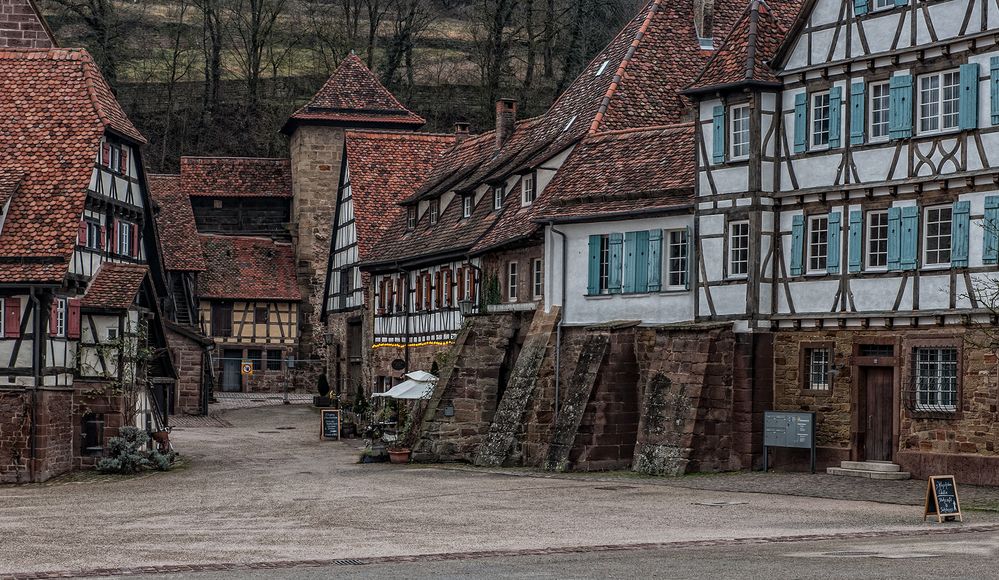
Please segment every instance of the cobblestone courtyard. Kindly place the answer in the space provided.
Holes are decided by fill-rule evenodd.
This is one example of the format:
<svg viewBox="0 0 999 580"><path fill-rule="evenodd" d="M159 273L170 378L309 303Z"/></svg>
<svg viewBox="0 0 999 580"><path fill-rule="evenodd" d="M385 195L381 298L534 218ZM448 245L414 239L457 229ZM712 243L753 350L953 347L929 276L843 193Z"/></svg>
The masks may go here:
<svg viewBox="0 0 999 580"><path fill-rule="evenodd" d="M999 515L989 510L969 512L964 526L921 523L922 481L871 485L806 474L696 476L673 480L639 478L625 474L546 476L519 471L485 472L459 467L406 467L356 464L359 441L320 442L318 412L305 405L279 405L225 411L222 426L177 428L173 439L186 460L178 471L129 479L76 475L44 485L0 487L0 576L33 572L70 570L95 575L99 569L189 569L287 566L315 560L451 557L472 552L534 553L618 549L655 545L801 539L819 537L933 533L997 527ZM988 508L996 501L996 490L962 488L965 503ZM768 489L792 495L748 493Z"/></svg>

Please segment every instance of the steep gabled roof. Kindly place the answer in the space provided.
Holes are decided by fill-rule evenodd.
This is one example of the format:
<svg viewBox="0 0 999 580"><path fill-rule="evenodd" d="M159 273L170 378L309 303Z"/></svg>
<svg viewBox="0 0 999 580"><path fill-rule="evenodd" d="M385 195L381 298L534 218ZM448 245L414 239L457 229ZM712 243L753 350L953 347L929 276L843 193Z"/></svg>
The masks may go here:
<svg viewBox="0 0 999 580"><path fill-rule="evenodd" d="M0 172L24 174L0 232L0 282L60 283L66 274L74 248L87 191L102 136L110 131L138 145L145 140L130 122L87 52L82 49L0 50L0 166Z"/></svg>
<svg viewBox="0 0 999 580"><path fill-rule="evenodd" d="M204 271L206 267L199 239L190 198L182 189L180 175L148 175L148 184L151 197L158 206L156 217L156 223L163 252L164 266L167 271Z"/></svg>
<svg viewBox="0 0 999 580"><path fill-rule="evenodd" d="M353 127L378 128L416 129L427 123L423 118L409 110L392 95L356 55L350 54L338 67L324 85L308 104L294 113L281 131L290 134L299 124L329 124Z"/></svg>
<svg viewBox="0 0 999 580"><path fill-rule="evenodd" d="M587 216L597 216L636 211L650 211L692 204L695 169L693 122L675 125L599 133L588 137L573 152L549 186L544 200L538 202L535 219L556 221Z"/></svg>
<svg viewBox="0 0 999 580"><path fill-rule="evenodd" d="M0 0L0 49L11 48L46 49L58 47L57 43L41 12L33 0Z"/></svg>
<svg viewBox="0 0 999 580"><path fill-rule="evenodd" d="M301 293L297 283L294 252L290 244L276 242L269 238L242 236L202 235L200 237L207 269L199 278L199 297L207 299L301 301Z"/></svg>
<svg viewBox="0 0 999 580"><path fill-rule="evenodd" d="M787 33L786 23L790 23L800 9L802 0L772 0L768 2L754 0L736 24L720 48L685 92L692 94L749 84L770 84L776 86L779 82L770 67L770 63Z"/></svg>
<svg viewBox="0 0 999 580"><path fill-rule="evenodd" d="M192 197L265 197L288 198L292 197L292 187L291 164L289 159L267 158L200 157L184 157L180 159L180 185L184 193Z"/></svg>
<svg viewBox="0 0 999 580"><path fill-rule="evenodd" d="M444 151L454 146L454 136L416 133L405 133L348 131L345 139L355 222L359 255L362 260L366 259L376 241L405 215L405 210L397 203L402 199L409 196L425 178Z"/></svg>
<svg viewBox="0 0 999 580"><path fill-rule="evenodd" d="M89 285L81 303L83 308L98 310L128 310L135 302L143 282L149 274L149 268L144 265L124 264L103 262Z"/></svg>

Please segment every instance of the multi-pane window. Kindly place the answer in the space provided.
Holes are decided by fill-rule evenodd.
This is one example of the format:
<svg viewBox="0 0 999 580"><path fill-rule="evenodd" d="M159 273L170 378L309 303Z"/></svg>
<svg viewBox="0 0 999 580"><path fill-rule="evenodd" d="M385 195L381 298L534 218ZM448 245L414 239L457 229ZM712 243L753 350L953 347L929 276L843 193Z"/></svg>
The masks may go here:
<svg viewBox="0 0 999 580"><path fill-rule="evenodd" d="M743 159L749 157L749 121L750 107L746 105L733 106L730 110L731 136L731 145L730 158L734 160Z"/></svg>
<svg viewBox="0 0 999 580"><path fill-rule="evenodd" d="M812 97L811 118L812 124L811 141L812 147L823 147L828 146L830 133L830 96L828 92L814 94Z"/></svg>
<svg viewBox="0 0 999 580"><path fill-rule="evenodd" d="M511 303L517 301L518 295L518 262L508 262L508 269L507 283L508 291L508 299Z"/></svg>
<svg viewBox="0 0 999 580"><path fill-rule="evenodd" d="M55 302L55 336L62 337L66 336L67 308L67 300L63 298L57 298Z"/></svg>
<svg viewBox="0 0 999 580"><path fill-rule="evenodd" d="M868 213L867 236L867 253L866 262L867 268L875 269L887 267L888 249L888 234L889 228L887 211L873 211Z"/></svg>
<svg viewBox="0 0 999 580"><path fill-rule="evenodd" d="M830 390L830 369L831 349L827 348L811 348L806 350L806 375L807 379L806 388L812 390Z"/></svg>
<svg viewBox="0 0 999 580"><path fill-rule="evenodd" d="M100 237L101 226L97 221L90 219L84 219L84 228L80 228L86 233L84 239L80 240L82 245L90 249L100 249L101 242Z"/></svg>
<svg viewBox="0 0 999 580"><path fill-rule="evenodd" d="M926 75L919 78L918 102L919 122L919 132L924 133L956 129L959 125L960 75L957 71Z"/></svg>
<svg viewBox="0 0 999 580"><path fill-rule="evenodd" d="M873 83L870 88L870 139L874 141L886 139L889 137L889 109L890 95L889 82Z"/></svg>
<svg viewBox="0 0 999 580"><path fill-rule="evenodd" d="M749 223L745 221L741 222L735 222L730 225L729 238L729 265L728 272L730 276L737 277L747 276L749 272L749 244L750 240L749 231Z"/></svg>
<svg viewBox="0 0 999 580"><path fill-rule="evenodd" d="M266 367L268 371L280 371L282 367L283 352L279 350L267 350Z"/></svg>
<svg viewBox="0 0 999 580"><path fill-rule="evenodd" d="M416 228L417 220L417 208L412 206L407 208L407 229L412 230Z"/></svg>
<svg viewBox="0 0 999 580"><path fill-rule="evenodd" d="M462 217L467 218L471 217L473 211L474 199L473 195L466 195L462 197Z"/></svg>
<svg viewBox="0 0 999 580"><path fill-rule="evenodd" d="M534 259L532 263L533 298L540 299L544 293L544 276L543 263L542 259Z"/></svg>
<svg viewBox="0 0 999 580"><path fill-rule="evenodd" d="M532 205L536 198L535 179L533 174L526 174L522 180L522 205L527 206Z"/></svg>
<svg viewBox="0 0 999 580"><path fill-rule="evenodd" d="M233 327L232 308L232 303L216 303L212 305L211 314L211 328L212 336L217 337L228 337L232 336Z"/></svg>
<svg viewBox="0 0 999 580"><path fill-rule="evenodd" d="M957 409L958 351L954 348L916 348L915 353L915 374L916 410L952 411Z"/></svg>
<svg viewBox="0 0 999 580"><path fill-rule="evenodd" d="M131 255L133 244L132 238L133 228L133 224L124 221L116 222L118 231L116 252L121 255Z"/></svg>
<svg viewBox="0 0 999 580"><path fill-rule="evenodd" d="M610 240L608 235L603 235L600 242L599 264L598 289L600 294L605 294L609 292L610 270Z"/></svg>
<svg viewBox="0 0 999 580"><path fill-rule="evenodd" d="M873 10L875 11L888 9L896 7L895 0L873 0Z"/></svg>
<svg viewBox="0 0 999 580"><path fill-rule="evenodd" d="M263 370L263 350L257 349L248 349L246 352L246 356L247 360L251 363L254 371L259 371Z"/></svg>
<svg viewBox="0 0 999 580"><path fill-rule="evenodd" d="M502 207L503 201L503 186L494 186L493 189L493 209L498 210Z"/></svg>
<svg viewBox="0 0 999 580"><path fill-rule="evenodd" d="M925 249L924 264L929 265L939 265L950 264L951 260L952 222L952 208L949 206L931 207L926 210L926 221L924 245Z"/></svg>
<svg viewBox="0 0 999 580"><path fill-rule="evenodd" d="M435 225L438 223L440 214L440 203L438 199L434 199L429 202L429 219L430 225Z"/></svg>
<svg viewBox="0 0 999 580"><path fill-rule="evenodd" d="M688 242L686 230L677 230L668 232L667 263L667 286L671 289L682 289L686 287L688 282Z"/></svg>
<svg viewBox="0 0 999 580"><path fill-rule="evenodd" d="M828 249L828 217L824 215L822 216L812 216L809 220L808 255L808 270L811 272L826 271L827 267Z"/></svg>
<svg viewBox="0 0 999 580"><path fill-rule="evenodd" d="M269 320L269 307L254 307L254 324L267 324Z"/></svg>

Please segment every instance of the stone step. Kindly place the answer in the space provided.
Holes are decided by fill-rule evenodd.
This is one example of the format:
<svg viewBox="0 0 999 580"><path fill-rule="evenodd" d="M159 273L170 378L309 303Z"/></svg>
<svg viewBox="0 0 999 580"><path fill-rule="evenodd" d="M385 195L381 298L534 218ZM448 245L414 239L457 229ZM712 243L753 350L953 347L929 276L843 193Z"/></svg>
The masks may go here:
<svg viewBox="0 0 999 580"><path fill-rule="evenodd" d="M840 467L844 469L889 472L897 472L901 471L900 467L896 464L890 462L878 461L842 461Z"/></svg>
<svg viewBox="0 0 999 580"><path fill-rule="evenodd" d="M849 469L833 467L828 467L827 473L833 475L885 480L907 480L911 477L909 472L893 472Z"/></svg>

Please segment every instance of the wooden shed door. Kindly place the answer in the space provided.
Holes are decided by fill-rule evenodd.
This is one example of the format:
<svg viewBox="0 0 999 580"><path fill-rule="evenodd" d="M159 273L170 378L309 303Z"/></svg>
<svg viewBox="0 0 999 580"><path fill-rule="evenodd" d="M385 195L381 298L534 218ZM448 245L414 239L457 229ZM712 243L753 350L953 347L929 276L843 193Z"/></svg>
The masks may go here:
<svg viewBox="0 0 999 580"><path fill-rule="evenodd" d="M892 405L893 397L893 369L889 367L869 367L864 369L863 377L864 381L864 390L866 397L866 430L864 454L864 459L872 461L891 461L894 446Z"/></svg>

